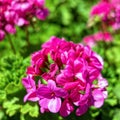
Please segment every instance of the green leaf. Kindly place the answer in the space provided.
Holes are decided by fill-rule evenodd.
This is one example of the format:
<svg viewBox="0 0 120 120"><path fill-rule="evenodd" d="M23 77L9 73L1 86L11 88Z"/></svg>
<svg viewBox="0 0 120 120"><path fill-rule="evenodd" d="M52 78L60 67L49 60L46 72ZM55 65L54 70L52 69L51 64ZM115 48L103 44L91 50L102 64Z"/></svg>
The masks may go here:
<svg viewBox="0 0 120 120"><path fill-rule="evenodd" d="M21 105L13 104L15 105L13 105L6 110L6 112L9 116L13 116L17 111L18 110L21 108Z"/></svg>
<svg viewBox="0 0 120 120"><path fill-rule="evenodd" d="M0 110L0 120L6 120L7 119L5 114L4 111Z"/></svg>
<svg viewBox="0 0 120 120"><path fill-rule="evenodd" d="M120 120L120 109L116 109L118 110L115 110L115 113L113 117L113 120Z"/></svg>
<svg viewBox="0 0 120 120"><path fill-rule="evenodd" d="M118 84L116 84L116 85L113 91L114 91L114 93L119 100L120 100L120 83Z"/></svg>
<svg viewBox="0 0 120 120"><path fill-rule="evenodd" d="M117 105L117 99L113 98L109 99L106 99L106 102L111 106L113 106Z"/></svg>
<svg viewBox="0 0 120 120"><path fill-rule="evenodd" d="M37 104L33 105L31 105L28 103L26 103L26 104L22 106L21 111L20 109L21 114L26 115L24 114L30 113L28 114L32 117L38 117L39 113L39 108Z"/></svg>
<svg viewBox="0 0 120 120"><path fill-rule="evenodd" d="M4 101L3 106L3 108L7 108L12 107L13 104L19 101L19 98L13 97L15 98L13 98L10 100Z"/></svg>
<svg viewBox="0 0 120 120"><path fill-rule="evenodd" d="M25 103L27 104L23 105L20 111L23 115L24 114L28 113L31 109L31 105L29 103Z"/></svg>
<svg viewBox="0 0 120 120"><path fill-rule="evenodd" d="M29 114L31 117L39 117L37 116L41 113L39 113L39 109L38 105L34 105L36 106L32 106L30 111Z"/></svg>
<svg viewBox="0 0 120 120"><path fill-rule="evenodd" d="M20 120L25 120L25 117L22 113L20 116Z"/></svg>
<svg viewBox="0 0 120 120"><path fill-rule="evenodd" d="M12 82L10 83L6 86L5 90L7 93L8 94L12 94L16 92L22 88L20 86L15 84L15 83Z"/></svg>
<svg viewBox="0 0 120 120"><path fill-rule="evenodd" d="M6 98L6 92L4 90L0 90L0 102L4 101Z"/></svg>
<svg viewBox="0 0 120 120"><path fill-rule="evenodd" d="M7 109L6 110L6 115L7 113L10 117L11 116L15 115L16 112L19 111L20 107L21 109L21 105L15 103L19 101L19 99L15 97L13 99L5 101L3 104L3 108Z"/></svg>

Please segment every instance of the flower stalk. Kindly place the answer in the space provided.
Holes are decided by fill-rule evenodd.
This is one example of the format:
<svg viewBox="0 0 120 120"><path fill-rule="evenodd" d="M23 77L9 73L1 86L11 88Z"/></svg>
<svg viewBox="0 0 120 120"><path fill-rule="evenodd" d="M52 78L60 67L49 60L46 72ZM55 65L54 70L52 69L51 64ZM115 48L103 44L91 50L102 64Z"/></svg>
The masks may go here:
<svg viewBox="0 0 120 120"><path fill-rule="evenodd" d="M16 51L11 39L10 35L8 34L7 33L8 40L10 44L10 46L14 54L16 54Z"/></svg>
<svg viewBox="0 0 120 120"><path fill-rule="evenodd" d="M28 27L25 27L26 37L27 46L29 47L30 45L29 32Z"/></svg>

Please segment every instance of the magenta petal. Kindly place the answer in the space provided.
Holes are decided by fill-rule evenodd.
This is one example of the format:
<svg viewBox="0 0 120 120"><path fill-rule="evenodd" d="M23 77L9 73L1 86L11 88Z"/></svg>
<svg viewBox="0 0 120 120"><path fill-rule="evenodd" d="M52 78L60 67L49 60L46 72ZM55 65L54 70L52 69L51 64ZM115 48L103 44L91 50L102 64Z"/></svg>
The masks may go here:
<svg viewBox="0 0 120 120"><path fill-rule="evenodd" d="M2 41L3 40L5 36L5 32L2 30L0 30L0 41Z"/></svg>
<svg viewBox="0 0 120 120"><path fill-rule="evenodd" d="M79 83L80 82L68 82L70 83L66 83L64 86L64 89L69 90L71 90L75 88Z"/></svg>
<svg viewBox="0 0 120 120"><path fill-rule="evenodd" d="M74 109L73 105L70 101L66 99L67 100L64 100L60 109L60 115L64 117L68 116Z"/></svg>
<svg viewBox="0 0 120 120"><path fill-rule="evenodd" d="M29 22L23 18L20 18L15 21L18 26L22 26L28 24Z"/></svg>
<svg viewBox="0 0 120 120"><path fill-rule="evenodd" d="M64 85L67 81L66 76L65 78L64 74L60 73L62 74L57 75L56 80L57 83L61 85Z"/></svg>
<svg viewBox="0 0 120 120"><path fill-rule="evenodd" d="M84 65L80 59L76 59L74 62L74 66L75 70L74 69L75 73L77 72L79 72L83 69L83 65Z"/></svg>
<svg viewBox="0 0 120 120"><path fill-rule="evenodd" d="M27 74L35 74L35 69L31 66L29 66L26 71Z"/></svg>
<svg viewBox="0 0 120 120"><path fill-rule="evenodd" d="M26 12L26 10L28 10L31 6L29 2L25 2L20 4L21 6L21 11Z"/></svg>
<svg viewBox="0 0 120 120"><path fill-rule="evenodd" d="M55 81L52 80L48 80L48 85L47 86L52 90L54 90L56 88L56 84Z"/></svg>
<svg viewBox="0 0 120 120"><path fill-rule="evenodd" d="M104 103L104 99L100 99L102 100L98 100L94 102L94 106L97 108L100 108L103 104Z"/></svg>
<svg viewBox="0 0 120 120"><path fill-rule="evenodd" d="M102 91L96 89L96 90L93 91L93 97L95 101L94 102L94 106L97 108L101 107L103 105L104 101L104 97Z"/></svg>
<svg viewBox="0 0 120 120"><path fill-rule="evenodd" d="M48 109L48 105L50 101L50 99L44 98L40 100L39 103L42 108Z"/></svg>
<svg viewBox="0 0 120 120"><path fill-rule="evenodd" d="M108 96L108 91L106 90L104 91L102 91L104 99L106 99Z"/></svg>
<svg viewBox="0 0 120 120"><path fill-rule="evenodd" d="M76 111L76 115L80 116L87 112L88 108L88 106L87 105L83 105L79 107Z"/></svg>
<svg viewBox="0 0 120 120"><path fill-rule="evenodd" d="M91 89L90 88L90 84L87 84L86 87L85 93L81 98L81 99L79 103L81 106L81 104L85 104L86 102L89 98Z"/></svg>
<svg viewBox="0 0 120 120"><path fill-rule="evenodd" d="M102 91L95 89L93 92L93 98L96 100L100 100L104 98L103 95Z"/></svg>
<svg viewBox="0 0 120 120"><path fill-rule="evenodd" d="M5 30L9 33L14 34L16 33L16 30L14 26L10 24L8 24L5 26Z"/></svg>
<svg viewBox="0 0 120 120"><path fill-rule="evenodd" d="M43 8L45 9L37 9L36 12L36 17L41 20L45 20L46 18L49 14L49 12L47 8Z"/></svg>
<svg viewBox="0 0 120 120"><path fill-rule="evenodd" d="M50 74L52 77L55 76L56 72L57 72L58 68L57 64L51 64L50 67Z"/></svg>
<svg viewBox="0 0 120 120"><path fill-rule="evenodd" d="M101 78L99 79L98 80L98 85L100 88L104 88L108 86L108 83L106 79L102 78Z"/></svg>
<svg viewBox="0 0 120 120"><path fill-rule="evenodd" d="M100 15L104 16L108 14L109 14L109 13L111 9L111 4L107 2L100 2L100 3L94 6L93 7L91 11L91 16L97 15L101 16Z"/></svg>
<svg viewBox="0 0 120 120"><path fill-rule="evenodd" d="M66 65L66 69L64 71L64 75L67 77L73 77L74 76L73 67L70 65ZM72 62L73 62L73 61L72 60Z"/></svg>
<svg viewBox="0 0 120 120"><path fill-rule="evenodd" d="M51 79L51 74L47 73L43 73L41 76L44 80L49 81L47 80Z"/></svg>
<svg viewBox="0 0 120 120"><path fill-rule="evenodd" d="M79 79L82 83L85 83L86 81L84 78L82 73L80 72L76 74L75 77Z"/></svg>
<svg viewBox="0 0 120 120"><path fill-rule="evenodd" d="M45 0L36 0L36 4L40 6L38 7L40 7L44 6L45 2Z"/></svg>
<svg viewBox="0 0 120 120"><path fill-rule="evenodd" d="M37 89L36 88L35 82L30 76L26 76L28 77L22 79L22 83L27 90L29 92Z"/></svg>
<svg viewBox="0 0 120 120"><path fill-rule="evenodd" d="M89 78L92 83L93 81L93 80L97 79L98 75L99 77L100 72L101 71L92 67L89 67L90 71L89 69Z"/></svg>
<svg viewBox="0 0 120 120"><path fill-rule="evenodd" d="M48 105L48 108L51 112L56 113L60 110L61 104L61 99L56 97L56 98L51 99Z"/></svg>
<svg viewBox="0 0 120 120"><path fill-rule="evenodd" d="M61 53L61 59L64 65L65 64L66 64L68 58L68 54L65 50L65 52Z"/></svg>
<svg viewBox="0 0 120 120"><path fill-rule="evenodd" d="M93 35L89 35L85 37L84 36L83 40L85 44L91 47L95 46L95 40Z"/></svg>
<svg viewBox="0 0 120 120"><path fill-rule="evenodd" d="M32 92L29 92L24 98L24 102L28 101L26 100L34 101L38 101L39 99L36 95L36 91Z"/></svg>
<svg viewBox="0 0 120 120"><path fill-rule="evenodd" d="M93 56L94 60L95 61L93 61L95 66L100 69L104 68L103 67L104 62L102 57L96 53L92 53L94 57ZM96 57L96 61L95 59ZM95 64L95 62L96 62L96 63Z"/></svg>
<svg viewBox="0 0 120 120"><path fill-rule="evenodd" d="M43 86L39 88L38 87L37 94L40 98L45 98L43 97L47 98L51 98L52 97L51 94L52 91L46 86Z"/></svg>
<svg viewBox="0 0 120 120"><path fill-rule="evenodd" d="M55 91L54 91L56 96L58 97L62 97L63 98L67 97L68 94L67 91L61 88L56 88Z"/></svg>

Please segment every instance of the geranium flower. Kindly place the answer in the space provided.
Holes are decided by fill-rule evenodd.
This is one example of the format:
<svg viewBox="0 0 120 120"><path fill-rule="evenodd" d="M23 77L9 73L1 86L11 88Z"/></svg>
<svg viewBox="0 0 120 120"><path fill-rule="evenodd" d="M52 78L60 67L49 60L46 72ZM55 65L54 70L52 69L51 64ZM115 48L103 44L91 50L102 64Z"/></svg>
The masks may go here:
<svg viewBox="0 0 120 120"><path fill-rule="evenodd" d="M45 20L46 18L49 14L49 12L47 8L45 8L45 0L21 0L23 1L19 0L4 0L0 1L0 30L3 32L0 32L0 40L4 39L5 35L5 33L11 34L15 34L16 32L16 26L22 27L20 26L26 26L30 24L33 20L34 17L38 18L40 20Z"/></svg>
<svg viewBox="0 0 120 120"><path fill-rule="evenodd" d="M102 32L100 31L96 33L95 34L86 36L83 38L83 42L87 45L91 47L94 47L97 43L97 42L101 41L106 42L112 42L113 40L113 39L112 35L108 32Z"/></svg>
<svg viewBox="0 0 120 120"><path fill-rule="evenodd" d="M108 16L109 12L110 14L111 8L111 4L109 2L103 1L104 2L99 2L97 5L93 6L90 14L93 15L101 15L99 16L104 17Z"/></svg>
<svg viewBox="0 0 120 120"><path fill-rule="evenodd" d="M93 21L96 22L94 18L97 17L99 17L99 22L101 22L105 24L106 28L108 27L112 27L114 31L115 30L116 30L120 29L120 1L118 0L100 0L100 2L99 2L95 5L92 7L90 14L90 22L92 22L93 24ZM88 23L90 24L92 23Z"/></svg>
<svg viewBox="0 0 120 120"><path fill-rule="evenodd" d="M48 41L42 45L42 49L32 54L31 59L31 64L27 69L27 74L33 78L31 79L23 79L23 84L25 87L27 91L27 95L25 96L28 96L26 100L30 100L30 98L35 97L39 98L37 101L39 102L40 108L41 113L48 112L56 113L59 112L61 116L65 117L69 115L75 110L76 115L80 116L87 112L90 106L100 107L103 105L104 101L107 97L107 93L106 88L108 85L107 81L103 78L101 74L101 70L103 69L103 60L98 54L91 50L92 49L88 46L84 46L81 44L76 44L70 41L70 42L67 41L63 38L61 39L54 36L52 37L51 37L49 41ZM35 81L39 79L40 81L38 85ZM98 80L97 84L94 84L94 80ZM31 89L29 89L29 85Z"/></svg>
<svg viewBox="0 0 120 120"><path fill-rule="evenodd" d="M60 109L62 103L61 98L65 98L67 95L67 91L64 90L64 89L56 87L56 85L54 81L52 80L48 80L48 82L47 86L43 86L39 88L37 93L40 99L41 99L39 103L41 107L49 110L50 112L57 113Z"/></svg>
<svg viewBox="0 0 120 120"><path fill-rule="evenodd" d="M25 87L27 91L27 94L24 98L24 102L28 101L26 100L34 101L38 101L39 99L37 96L36 87L35 82L31 76L27 76L27 77L22 79L22 83ZM40 87L40 83L39 81L39 85Z"/></svg>

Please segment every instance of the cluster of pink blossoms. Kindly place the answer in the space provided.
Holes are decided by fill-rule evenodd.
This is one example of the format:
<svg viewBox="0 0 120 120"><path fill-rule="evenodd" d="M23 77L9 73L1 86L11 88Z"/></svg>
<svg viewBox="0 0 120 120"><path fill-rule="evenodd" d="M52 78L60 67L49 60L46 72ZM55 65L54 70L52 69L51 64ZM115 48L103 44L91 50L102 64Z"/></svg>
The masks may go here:
<svg viewBox="0 0 120 120"><path fill-rule="evenodd" d="M3 40L5 36L6 33L11 34L17 33L16 32L16 27L15 29L16 24L18 26L28 25L31 21L33 17L36 17L41 20L45 20L49 13L48 9L44 7L45 3L45 0L0 0L0 40Z"/></svg>
<svg viewBox="0 0 120 120"><path fill-rule="evenodd" d="M102 21L103 22L107 25L105 26L112 26L113 29L116 30L120 29L120 0L100 0L100 1L97 5L93 6L92 10L91 11L91 17L93 17L97 16L101 17Z"/></svg>
<svg viewBox="0 0 120 120"><path fill-rule="evenodd" d="M106 88L108 85L108 83L106 79L102 77L101 72L103 68L103 62L101 57L91 50L88 46L84 46L81 44L76 44L72 42L69 42L62 38L63 39L61 39L54 36L50 38L50 40L42 45L42 49L32 54L31 60L31 64L27 69L27 77L26 77L22 79L22 83L26 89L27 93L24 98L24 101L30 100L31 101L38 101L40 106L40 109L41 113L48 112L57 113L59 112L61 116L65 117L69 115L71 112L76 111L76 115L80 116L81 115L87 112L88 108L91 106L96 106L94 107L99 108L103 105L104 101L107 97L107 92Z"/></svg>
<svg viewBox="0 0 120 120"><path fill-rule="evenodd" d="M112 27L114 31L120 29L120 0L100 0L99 3L98 3L92 7L90 14L90 18L88 26L91 25L89 26L93 25L93 23L97 21L98 23L98 19L95 18L98 17L99 17L99 22L101 22L101 31L98 32L92 35L89 35L83 38L83 42L87 45L90 45L88 46L93 47L97 42L101 41L108 42L112 42L113 38L111 32L109 32L109 27Z"/></svg>
<svg viewBox="0 0 120 120"><path fill-rule="evenodd" d="M83 38L83 42L87 45L89 45L91 47L95 46L97 42L102 41L107 42L111 42L113 39L112 35L108 32L103 32L105 33L101 32L99 32L95 33L96 34L86 36Z"/></svg>

